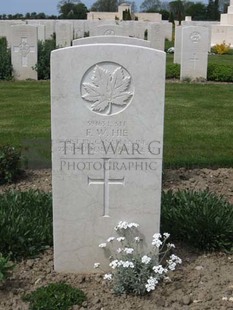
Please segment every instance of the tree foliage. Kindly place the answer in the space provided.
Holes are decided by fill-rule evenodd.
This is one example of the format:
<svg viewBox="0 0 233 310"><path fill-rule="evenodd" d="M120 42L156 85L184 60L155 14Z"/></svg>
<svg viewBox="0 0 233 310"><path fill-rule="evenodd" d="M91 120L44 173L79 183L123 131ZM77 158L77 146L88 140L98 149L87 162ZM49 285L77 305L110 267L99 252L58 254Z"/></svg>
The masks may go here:
<svg viewBox="0 0 233 310"><path fill-rule="evenodd" d="M93 5L92 4L91 11L104 12L117 12L118 8L118 1L116 0L97 0Z"/></svg>
<svg viewBox="0 0 233 310"><path fill-rule="evenodd" d="M161 4L160 0L144 0L141 5L140 8L141 11L144 12L158 12L160 10Z"/></svg>
<svg viewBox="0 0 233 310"><path fill-rule="evenodd" d="M58 5L58 9L60 14L59 17L61 19L86 19L88 10L86 6L81 2L78 0L61 0Z"/></svg>
<svg viewBox="0 0 233 310"><path fill-rule="evenodd" d="M174 0L176 1L171 1L169 5L170 6L170 10L172 13L174 17L174 19L179 21L179 25L181 25L181 21L184 19L185 15L185 10L183 1L179 0Z"/></svg>
<svg viewBox="0 0 233 310"><path fill-rule="evenodd" d="M218 21L220 18L219 5L219 1L217 0L209 0L209 2L207 6L207 7L206 11L207 10L206 14L207 16L207 20L214 21Z"/></svg>
<svg viewBox="0 0 233 310"><path fill-rule="evenodd" d="M195 3L191 2L190 1L190 5L185 10L185 15L187 16L191 16L192 18L192 20L206 20L206 5L204 3L200 2Z"/></svg>

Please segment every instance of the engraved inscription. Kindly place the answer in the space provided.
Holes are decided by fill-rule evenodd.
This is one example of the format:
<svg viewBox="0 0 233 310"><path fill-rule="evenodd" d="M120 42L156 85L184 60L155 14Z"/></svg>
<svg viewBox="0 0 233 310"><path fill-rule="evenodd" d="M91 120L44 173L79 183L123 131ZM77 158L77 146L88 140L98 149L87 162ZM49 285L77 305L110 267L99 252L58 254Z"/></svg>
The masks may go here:
<svg viewBox="0 0 233 310"><path fill-rule="evenodd" d="M194 53L192 58L190 58L190 60L193 64L193 70L196 71L197 61L198 63L199 59L196 54L197 53Z"/></svg>
<svg viewBox="0 0 233 310"><path fill-rule="evenodd" d="M199 42L201 38L201 34L199 32L195 31L191 33L190 38L193 43L198 43Z"/></svg>
<svg viewBox="0 0 233 310"><path fill-rule="evenodd" d="M88 108L92 111L98 114L109 116L123 111L130 103L134 94L133 89L131 83L131 77L127 70L121 66L117 64L113 63L101 63L97 64L89 69L84 76L81 83L81 92L83 100L87 103Z"/></svg>
<svg viewBox="0 0 233 310"><path fill-rule="evenodd" d="M93 185L91 184L98 185L104 185L104 195L103 202L104 200L103 207L103 216L108 217L109 215L109 185L124 185L125 183L125 179L124 177L120 179L113 179L109 178L109 170L106 170L104 167L104 178L102 179L97 179L88 177L88 185ZM106 164L107 161L108 163L108 159L104 159L104 164ZM105 165L103 166L105 167Z"/></svg>
<svg viewBox="0 0 233 310"><path fill-rule="evenodd" d="M105 35L115 35L115 34L114 30L110 29L109 29L105 31L104 34Z"/></svg>

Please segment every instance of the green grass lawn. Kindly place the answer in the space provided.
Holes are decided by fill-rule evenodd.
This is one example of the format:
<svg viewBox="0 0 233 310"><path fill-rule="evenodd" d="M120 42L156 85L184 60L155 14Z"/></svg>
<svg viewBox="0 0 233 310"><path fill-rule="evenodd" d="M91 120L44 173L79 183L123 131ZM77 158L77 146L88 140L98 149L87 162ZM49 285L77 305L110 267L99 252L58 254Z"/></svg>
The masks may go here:
<svg viewBox="0 0 233 310"><path fill-rule="evenodd" d="M174 167L183 166L189 167L194 166L233 166L233 84L204 84L166 83L165 127L164 150L164 160L165 166L170 166ZM50 85L48 81L39 82L27 81L17 82L0 82L0 133L0 144L8 144L21 146L28 151L26 153L30 160L37 156L39 151L39 156L45 156L48 162L50 155ZM39 150L35 151L39 143Z"/></svg>
<svg viewBox="0 0 233 310"><path fill-rule="evenodd" d="M12 82L0 81L0 88L0 144L8 144L22 147L22 153L31 159L32 156L35 164L41 161L39 158L43 158L42 159L42 164L46 166L50 165L50 95L49 82L45 81L22 81Z"/></svg>
<svg viewBox="0 0 233 310"><path fill-rule="evenodd" d="M164 153L165 165L178 166L233 166L233 99L233 84L179 84L175 83L171 84L166 84L166 101L165 124Z"/></svg>
<svg viewBox="0 0 233 310"><path fill-rule="evenodd" d="M227 54L225 55L209 55L208 58L208 63L220 64L228 65L232 66L233 64L233 54ZM166 58L167 60L167 64L172 64L173 62L174 54L167 54Z"/></svg>

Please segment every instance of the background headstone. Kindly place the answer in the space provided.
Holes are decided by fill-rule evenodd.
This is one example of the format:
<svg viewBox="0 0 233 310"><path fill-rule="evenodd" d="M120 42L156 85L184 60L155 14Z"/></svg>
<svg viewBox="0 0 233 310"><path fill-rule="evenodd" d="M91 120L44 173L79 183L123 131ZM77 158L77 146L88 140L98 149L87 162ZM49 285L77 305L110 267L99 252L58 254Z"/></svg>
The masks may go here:
<svg viewBox="0 0 233 310"><path fill-rule="evenodd" d="M209 44L209 30L205 27L197 27L183 27L182 31L181 54L181 70L180 79L190 78L194 80L194 79L201 78L206 79L207 75L208 54Z"/></svg>
<svg viewBox="0 0 233 310"><path fill-rule="evenodd" d="M165 53L148 48L130 45L116 44L101 44L97 45L85 45L52 51L51 93L52 101L52 134L53 148L52 155L53 177L53 197L55 269L60 272L94 272L93 265L96 261L108 267L108 260L98 245L106 240L114 231L114 227L120 220L140 223L140 230L149 246L154 233L159 232L163 136L164 100L165 68Z"/></svg>
<svg viewBox="0 0 233 310"><path fill-rule="evenodd" d="M123 44L136 45L141 46L150 47L150 43L149 41L140 39L122 36L96 36L92 37L84 38L81 39L73 40L73 46L79 45L92 44L108 43Z"/></svg>
<svg viewBox="0 0 233 310"><path fill-rule="evenodd" d="M151 43L151 46L152 48L164 51L165 43L165 32L163 28L164 27L163 24L159 23L152 23L149 25L148 32L148 39Z"/></svg>
<svg viewBox="0 0 233 310"><path fill-rule="evenodd" d="M90 34L90 36L96 36L109 35L114 36L112 35L117 35L119 36L124 35L124 30L122 26L117 24L114 25L112 24L108 25L101 25L91 29Z"/></svg>
<svg viewBox="0 0 233 310"><path fill-rule="evenodd" d="M60 47L66 47L71 46L71 43L73 39L73 25L69 22L57 22L56 25L56 45Z"/></svg>
<svg viewBox="0 0 233 310"><path fill-rule="evenodd" d="M11 50L11 54L14 78L18 80L33 79L37 80L37 71L31 68L36 66L37 60L37 48L38 40L37 27L26 25L19 25L17 26L11 26L11 37L12 41Z"/></svg>
<svg viewBox="0 0 233 310"><path fill-rule="evenodd" d="M174 58L173 62L179 64L181 63L181 42L182 30L182 26L176 26L175 29L175 34L174 51Z"/></svg>

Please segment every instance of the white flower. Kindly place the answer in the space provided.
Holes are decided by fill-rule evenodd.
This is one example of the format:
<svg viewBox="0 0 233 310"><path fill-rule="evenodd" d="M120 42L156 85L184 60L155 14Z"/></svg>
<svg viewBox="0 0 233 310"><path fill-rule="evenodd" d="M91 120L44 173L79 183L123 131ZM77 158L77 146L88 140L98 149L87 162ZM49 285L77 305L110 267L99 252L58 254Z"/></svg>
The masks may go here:
<svg viewBox="0 0 233 310"><path fill-rule="evenodd" d="M100 246L98 247L102 248L106 247L107 244L106 243L102 243L98 245Z"/></svg>
<svg viewBox="0 0 233 310"><path fill-rule="evenodd" d="M110 280L108 281L112 280L112 274L105 274L103 278L105 280Z"/></svg>
<svg viewBox="0 0 233 310"><path fill-rule="evenodd" d="M135 223L129 223L128 226L128 228L134 228L132 227L136 228L139 227L139 224Z"/></svg>
<svg viewBox="0 0 233 310"><path fill-rule="evenodd" d="M157 279L152 277L151 277L147 280L147 284L145 285L147 292L151 292L150 291L155 289L155 287L158 283Z"/></svg>
<svg viewBox="0 0 233 310"><path fill-rule="evenodd" d="M170 236L170 234L165 232L164 234L163 232L163 236L166 238L169 238Z"/></svg>
<svg viewBox="0 0 233 310"><path fill-rule="evenodd" d="M155 266L152 268L154 272L160 274L161 275L165 272L167 272L167 269L165 269L161 266L163 265L157 265L159 266Z"/></svg>
<svg viewBox="0 0 233 310"><path fill-rule="evenodd" d="M173 254L170 256L170 260L174 261L176 264L181 264L182 262L182 260L177 256Z"/></svg>
<svg viewBox="0 0 233 310"><path fill-rule="evenodd" d="M175 248L175 245L172 243L168 243L167 246L169 248Z"/></svg>
<svg viewBox="0 0 233 310"><path fill-rule="evenodd" d="M94 267L95 269L99 267L100 265L100 263L94 263Z"/></svg>
<svg viewBox="0 0 233 310"><path fill-rule="evenodd" d="M126 268L130 268L128 267L133 268L134 268L134 264L132 262L128 261L121 261L123 267Z"/></svg>
<svg viewBox="0 0 233 310"><path fill-rule="evenodd" d="M148 264L151 260L151 258L149 256L145 255L141 258L141 262L145 264Z"/></svg>
<svg viewBox="0 0 233 310"><path fill-rule="evenodd" d="M140 242L140 237L136 236L138 237L136 237L133 239L137 242Z"/></svg>
<svg viewBox="0 0 233 310"><path fill-rule="evenodd" d="M116 227L114 228L116 231L120 229L127 229L128 227L128 223L125 221L120 221Z"/></svg>
<svg viewBox="0 0 233 310"><path fill-rule="evenodd" d="M119 266L119 261L118 260L114 260L108 265L113 269L114 269Z"/></svg>
<svg viewBox="0 0 233 310"><path fill-rule="evenodd" d="M118 252L116 253L121 253L122 252L122 248L118 248L116 251Z"/></svg>
<svg viewBox="0 0 233 310"><path fill-rule="evenodd" d="M125 237L118 237L117 240L119 242L121 242L125 240Z"/></svg>
<svg viewBox="0 0 233 310"><path fill-rule="evenodd" d="M154 239L160 239L161 238L161 234L159 233L155 233L153 236Z"/></svg>
<svg viewBox="0 0 233 310"><path fill-rule="evenodd" d="M116 238L114 237L109 237L107 240L107 242L111 242Z"/></svg>
<svg viewBox="0 0 233 310"><path fill-rule="evenodd" d="M174 271L176 266L176 263L170 260L168 262L168 269L172 271Z"/></svg>
<svg viewBox="0 0 233 310"><path fill-rule="evenodd" d="M158 248L162 245L162 241L160 240L161 236L159 233L153 235L152 245L153 245Z"/></svg>
<svg viewBox="0 0 233 310"><path fill-rule="evenodd" d="M136 227L135 228L139 227L139 224L135 223L129 223L125 221L120 221L116 227L114 228L116 231L122 229L132 228Z"/></svg>
<svg viewBox="0 0 233 310"><path fill-rule="evenodd" d="M127 248L127 246L124 250L125 253L128 254L132 254L134 250L133 248Z"/></svg>

